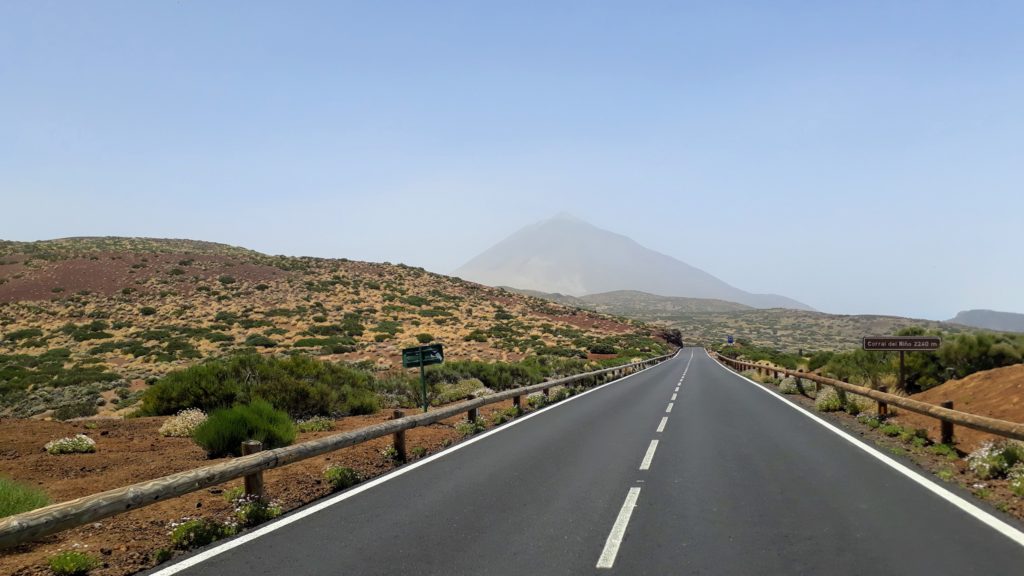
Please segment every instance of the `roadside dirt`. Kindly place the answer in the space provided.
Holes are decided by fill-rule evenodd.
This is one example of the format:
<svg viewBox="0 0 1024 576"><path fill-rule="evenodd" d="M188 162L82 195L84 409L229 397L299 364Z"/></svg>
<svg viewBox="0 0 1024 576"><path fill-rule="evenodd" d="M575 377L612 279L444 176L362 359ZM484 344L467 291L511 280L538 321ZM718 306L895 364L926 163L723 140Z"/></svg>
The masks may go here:
<svg viewBox="0 0 1024 576"><path fill-rule="evenodd" d="M1016 365L976 373L959 380L950 381L921 393L911 396L915 399L937 405L944 401L953 401L955 409L979 415L1015 422L1024 422L1024 365ZM958 448L967 452L973 451L986 441L1000 439L996 436L963 427L955 427L954 435ZM939 420L903 411L897 419L906 426L927 429L930 438L939 438L940 430Z"/></svg>
<svg viewBox="0 0 1024 576"><path fill-rule="evenodd" d="M204 452L189 439L164 437L157 433L164 418L92 419L69 422L0 419L0 475L44 489L56 503L222 461L207 459ZM63 550L81 550L97 556L104 566L90 573L99 576L124 576L156 565L156 551L170 548L170 524L187 518L210 517L225 521L232 520L232 510L222 493L242 483L241 479L44 538L34 543L0 553L0 573L21 576L50 574L45 559ZM397 466L381 453L393 443L388 436L264 473L267 495L286 512L330 494L321 477L327 466L338 465L355 468L365 480L392 470ZM407 432L407 448L412 462L414 448L425 448L427 456L463 439L455 427L465 416ZM47 441L80 433L95 439L98 452L90 454L49 455L42 448ZM335 421L334 431L299 434L295 443L376 424L390 418L391 410L372 415L347 417ZM513 406L510 401L482 407L478 415L490 423L492 413Z"/></svg>

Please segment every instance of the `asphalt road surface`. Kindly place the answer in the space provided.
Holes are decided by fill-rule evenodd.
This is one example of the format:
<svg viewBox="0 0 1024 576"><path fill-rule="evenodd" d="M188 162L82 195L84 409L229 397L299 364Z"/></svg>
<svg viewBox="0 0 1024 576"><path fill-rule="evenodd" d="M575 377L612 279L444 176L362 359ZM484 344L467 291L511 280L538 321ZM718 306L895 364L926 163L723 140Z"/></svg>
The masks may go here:
<svg viewBox="0 0 1024 576"><path fill-rule="evenodd" d="M359 575L681 574L988 575L1024 573L1024 538L1019 524L995 512L998 519L931 480L916 480L899 470L900 464L862 447L766 391L720 367L700 349L685 349L670 361L546 409L416 465L410 465L354 492L310 506L248 535L216 545L152 573L162 576Z"/></svg>

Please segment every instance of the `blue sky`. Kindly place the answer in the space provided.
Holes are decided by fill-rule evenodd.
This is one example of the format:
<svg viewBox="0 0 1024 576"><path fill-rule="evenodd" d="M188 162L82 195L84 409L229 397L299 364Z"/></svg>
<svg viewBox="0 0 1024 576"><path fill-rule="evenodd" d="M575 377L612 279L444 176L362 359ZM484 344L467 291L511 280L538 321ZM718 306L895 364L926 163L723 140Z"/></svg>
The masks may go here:
<svg viewBox="0 0 1024 576"><path fill-rule="evenodd" d="M32 2L0 3L0 206L0 239L30 240L79 235L182 237L234 243L265 252L403 262L446 273L523 225L566 211L706 270L745 290L785 294L828 312L894 314L943 319L966 307L1024 311L1024 33L1024 3L1016 2L449 2Z"/></svg>

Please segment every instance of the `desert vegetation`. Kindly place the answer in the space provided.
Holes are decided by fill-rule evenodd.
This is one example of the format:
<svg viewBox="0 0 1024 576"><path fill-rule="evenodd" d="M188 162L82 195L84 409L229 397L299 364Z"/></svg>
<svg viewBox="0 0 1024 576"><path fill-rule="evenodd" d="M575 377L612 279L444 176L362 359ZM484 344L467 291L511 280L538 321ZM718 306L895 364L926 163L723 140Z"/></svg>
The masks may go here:
<svg viewBox="0 0 1024 576"><path fill-rule="evenodd" d="M189 366L248 355L309 356L370 373L399 371L401 348L431 342L444 343L448 359L515 364L532 357L559 357L584 361L596 355L624 358L647 357L665 351L665 340L651 327L426 272L409 266L322 259L268 256L240 248L201 242L128 238L82 238L40 242L0 242L0 339L0 415L19 417L44 416L75 418L133 409L147 386ZM372 396L356 381L347 392L289 399L285 409L296 418L321 413L359 413L374 409ZM194 407L208 410L235 402L218 397L197 405L179 404L166 409L173 411ZM142 412L154 413L151 398Z"/></svg>

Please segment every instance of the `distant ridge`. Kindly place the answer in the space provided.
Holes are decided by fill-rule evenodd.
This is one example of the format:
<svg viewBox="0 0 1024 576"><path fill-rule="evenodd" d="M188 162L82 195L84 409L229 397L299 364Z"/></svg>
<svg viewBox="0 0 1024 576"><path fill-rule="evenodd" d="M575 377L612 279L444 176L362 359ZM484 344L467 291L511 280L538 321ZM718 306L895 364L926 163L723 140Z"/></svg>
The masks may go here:
<svg viewBox="0 0 1024 576"><path fill-rule="evenodd" d="M982 309L960 311L950 322L973 327L1005 332L1019 332L1024 333L1024 314L997 311Z"/></svg>
<svg viewBox="0 0 1024 576"><path fill-rule="evenodd" d="M780 295L750 293L732 286L706 272L679 260L644 247L627 237L597 227L568 215L559 215L523 228L477 256L455 271L454 275L490 286L506 286L552 294L558 293L576 297L620 291L637 291L660 296L711 299L738 303L757 308L782 308L814 310L807 305Z"/></svg>

